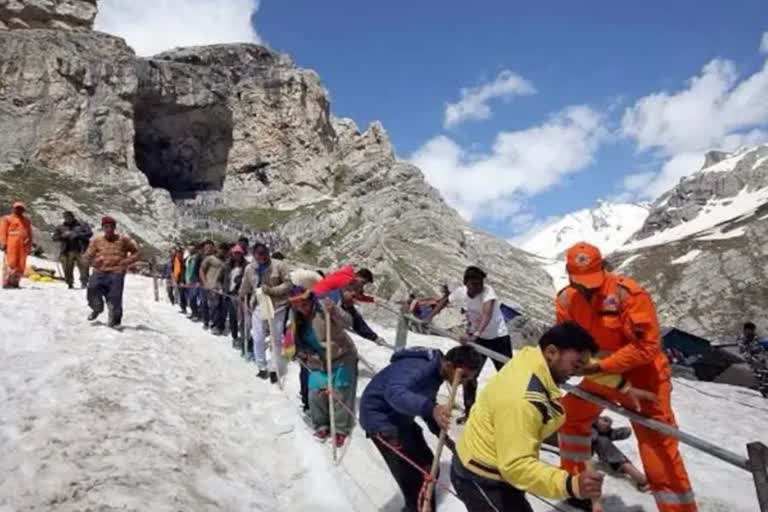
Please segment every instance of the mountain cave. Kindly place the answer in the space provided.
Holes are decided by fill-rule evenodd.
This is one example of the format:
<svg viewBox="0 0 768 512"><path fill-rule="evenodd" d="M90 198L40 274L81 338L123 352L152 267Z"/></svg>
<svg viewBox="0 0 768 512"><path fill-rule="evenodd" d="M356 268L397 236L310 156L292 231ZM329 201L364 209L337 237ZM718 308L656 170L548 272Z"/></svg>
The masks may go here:
<svg viewBox="0 0 768 512"><path fill-rule="evenodd" d="M174 199L194 198L199 191L221 190L225 177L229 152L233 142L233 123L231 110L223 105L192 107L144 99L134 104L134 142L135 160L138 167L147 177L151 186L168 190Z"/></svg>

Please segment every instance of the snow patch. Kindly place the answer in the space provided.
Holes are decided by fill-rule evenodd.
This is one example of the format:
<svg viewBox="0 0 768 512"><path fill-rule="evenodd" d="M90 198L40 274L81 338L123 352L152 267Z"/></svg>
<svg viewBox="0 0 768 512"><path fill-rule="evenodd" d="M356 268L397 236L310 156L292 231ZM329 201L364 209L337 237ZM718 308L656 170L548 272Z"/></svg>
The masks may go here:
<svg viewBox="0 0 768 512"><path fill-rule="evenodd" d="M689 221L676 226L656 233L650 237L626 244L619 249L622 253L683 239L714 227L725 222L741 217L746 218L753 214L756 209L768 201L768 187L749 192L745 187L735 196L730 198L710 200L697 216ZM733 236L741 236L742 233ZM731 231L725 234L730 235Z"/></svg>
<svg viewBox="0 0 768 512"><path fill-rule="evenodd" d="M569 214L542 228L521 243L519 247L528 252L550 258L563 254L568 247L579 241L586 241L599 247L606 256L621 246L636 232L641 228L649 213L648 206L633 204L617 204L599 201L595 208L580 210Z"/></svg>
<svg viewBox="0 0 768 512"><path fill-rule="evenodd" d="M681 256L676 258L671 261L672 264L682 264L687 263L694 260L702 251L698 249L694 249Z"/></svg>
<svg viewBox="0 0 768 512"><path fill-rule="evenodd" d="M740 227L735 229L724 232L718 230L710 234L709 234L695 238L698 240L706 241L723 240L740 237L744 235L746 231L744 227Z"/></svg>
<svg viewBox="0 0 768 512"><path fill-rule="evenodd" d="M629 257L620 264L616 269L618 271L623 269L629 265L629 264L641 256L637 254Z"/></svg>

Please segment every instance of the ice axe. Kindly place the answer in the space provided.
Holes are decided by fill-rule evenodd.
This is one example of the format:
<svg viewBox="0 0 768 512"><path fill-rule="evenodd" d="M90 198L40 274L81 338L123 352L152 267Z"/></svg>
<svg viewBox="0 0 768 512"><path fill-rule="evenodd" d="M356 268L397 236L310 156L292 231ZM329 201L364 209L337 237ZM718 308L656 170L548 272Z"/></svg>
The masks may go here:
<svg viewBox="0 0 768 512"><path fill-rule="evenodd" d="M432 508L432 497L435 479L439 468L441 453L445 444L447 435L447 429L441 429L430 473L429 479L421 508L421 512L431 512ZM454 405L458 388L461 381L462 368L456 368L453 376L448 404L449 410L453 410Z"/></svg>

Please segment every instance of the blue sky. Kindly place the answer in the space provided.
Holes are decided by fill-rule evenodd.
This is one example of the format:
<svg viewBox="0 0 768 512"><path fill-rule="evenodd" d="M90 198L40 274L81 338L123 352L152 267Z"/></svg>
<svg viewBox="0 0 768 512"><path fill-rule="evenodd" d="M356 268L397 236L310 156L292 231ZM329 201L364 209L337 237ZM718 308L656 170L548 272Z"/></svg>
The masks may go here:
<svg viewBox="0 0 768 512"><path fill-rule="evenodd" d="M250 38L290 54L297 64L316 70L331 94L333 114L353 118L362 129L373 120L382 120L400 157L413 160L463 215L502 237L518 237L549 219L593 204L596 199L650 200L700 165L705 149L768 141L768 35L768 4L765 0L645 2L525 2L491 1L472 3L429 0L374 2L348 1L228 0L226 9L212 0L174 0L183 29L165 28L166 35L188 45L194 34L196 11L209 42ZM150 13L158 2L136 0ZM209 13L214 5L219 19L211 24ZM252 27L242 26L249 10ZM119 0L105 0L107 10Z"/></svg>

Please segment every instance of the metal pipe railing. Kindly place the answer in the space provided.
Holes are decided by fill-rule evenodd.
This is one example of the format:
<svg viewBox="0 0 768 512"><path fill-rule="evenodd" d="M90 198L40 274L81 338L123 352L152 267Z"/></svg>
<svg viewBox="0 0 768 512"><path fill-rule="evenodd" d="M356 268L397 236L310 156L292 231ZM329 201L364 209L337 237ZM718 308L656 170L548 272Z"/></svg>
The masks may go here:
<svg viewBox="0 0 768 512"><path fill-rule="evenodd" d="M733 466L748 472L752 475L761 512L768 512L768 447L760 442L747 444L748 458L681 430L676 427L632 411L578 387L566 383L561 385L564 390L627 418L631 421L674 438L697 450L708 454ZM430 333L461 343L459 337L447 330L431 325L402 310L398 309L377 300L376 304L401 317L398 327L398 340L402 339L400 348L404 348L408 324L413 323L421 325ZM505 364L510 358L473 342L466 342L481 354ZM405 333L399 332L403 328Z"/></svg>
<svg viewBox="0 0 768 512"><path fill-rule="evenodd" d="M684 443L707 453L728 463L746 471L750 471L748 459L744 457L680 430L680 429L645 416L625 408L573 385L565 383L560 386L565 390L614 412L642 425L675 438ZM460 342L457 336L447 330L429 325L411 315L404 314L408 321L421 323L430 331L442 337L450 338L455 341ZM492 359L505 363L511 358L472 342L467 343L480 353Z"/></svg>

